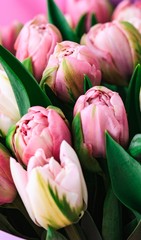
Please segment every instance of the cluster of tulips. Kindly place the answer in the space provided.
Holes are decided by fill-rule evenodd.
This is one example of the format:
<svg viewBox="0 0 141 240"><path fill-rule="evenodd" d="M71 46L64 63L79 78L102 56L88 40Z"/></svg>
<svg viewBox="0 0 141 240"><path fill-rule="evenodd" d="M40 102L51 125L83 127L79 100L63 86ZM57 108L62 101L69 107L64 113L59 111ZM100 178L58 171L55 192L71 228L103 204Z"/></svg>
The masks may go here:
<svg viewBox="0 0 141 240"><path fill-rule="evenodd" d="M25 239L62 240L68 239L73 240L138 240L141 233L140 227L141 215L141 169L140 165L141 155L141 90L141 0L132 1L128 0L119 1L97 0L93 1L75 0L57 1L47 0L47 11L46 15L42 13L23 23L16 22L7 28L1 28L0 49L0 220L0 229L6 232Z"/></svg>

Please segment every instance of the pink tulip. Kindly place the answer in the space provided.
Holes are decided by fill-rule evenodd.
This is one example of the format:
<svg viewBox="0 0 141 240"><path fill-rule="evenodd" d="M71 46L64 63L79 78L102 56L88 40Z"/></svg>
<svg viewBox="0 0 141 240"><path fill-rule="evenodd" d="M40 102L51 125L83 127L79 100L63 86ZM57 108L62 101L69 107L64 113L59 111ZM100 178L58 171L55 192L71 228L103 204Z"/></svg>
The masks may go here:
<svg viewBox="0 0 141 240"><path fill-rule="evenodd" d="M90 79L93 85L99 85L101 81L101 73L100 69L99 64L94 54L90 51L88 47L69 41L64 41L57 44L53 53L50 57L48 64L46 68L43 73L43 77L41 82L41 86L44 87L45 83L49 85L57 96L59 98L65 101L70 102L76 100L84 91L84 76L87 75Z"/></svg>
<svg viewBox="0 0 141 240"><path fill-rule="evenodd" d="M38 81L40 81L42 74L42 73L46 66L48 62L49 57L53 52L57 42L61 42L62 41L62 37L60 32L54 25L47 23L46 17L43 15L38 15L32 20L26 23L23 27L16 41L15 45L16 53L16 57L21 61L25 60L27 58L31 58L32 62L33 69L33 73L35 77Z"/></svg>
<svg viewBox="0 0 141 240"><path fill-rule="evenodd" d="M14 45L17 37L23 25L20 23L16 21L15 21L10 24L11 25L1 27L0 30L0 31L2 42L1 44L6 48L12 53L15 54L15 52Z"/></svg>
<svg viewBox="0 0 141 240"><path fill-rule="evenodd" d="M27 172L18 162L11 158L11 169L12 175L18 191L25 206L32 220L38 225L46 229L48 228L48 226L58 229L64 227L73 223L79 220L87 206L87 191L86 186L80 165L79 161L74 151L71 147L66 141L62 141L60 148L60 155L59 162L52 157L47 159L43 150L44 149L37 149L35 153L29 160L27 168Z"/></svg>
<svg viewBox="0 0 141 240"><path fill-rule="evenodd" d="M133 2L130 0L123 0L115 9L112 16L112 20L113 20L117 19L115 20L125 21L133 17L141 18L141 1L139 0Z"/></svg>
<svg viewBox="0 0 141 240"><path fill-rule="evenodd" d="M8 203L10 203L15 199L17 191L16 190L12 177L10 169L10 154L6 148L1 144L0 145L0 205Z"/></svg>
<svg viewBox="0 0 141 240"><path fill-rule="evenodd" d="M113 22L109 22L102 24L97 24L93 27L92 27L88 33L83 35L81 40L81 44L85 44L92 50L99 61L102 72L102 76L103 80L112 84L121 85L128 85L133 71L136 65L141 62L141 38L139 33L130 23L114 21Z"/></svg>
<svg viewBox="0 0 141 240"><path fill-rule="evenodd" d="M72 19L73 24L74 28L78 23L80 19L82 16L83 15L87 13L88 15L87 30L90 28L90 19L89 15L93 13L94 14L95 14L98 21L99 22L106 22L110 20L112 12L111 4L110 4L109 0L94 0L96 1L90 0L66 0L66 13L70 15Z"/></svg>
<svg viewBox="0 0 141 240"><path fill-rule="evenodd" d="M141 34L141 1L139 0L135 1L125 0L121 2L115 9L112 16L112 20L122 21L126 21L130 22Z"/></svg>
<svg viewBox="0 0 141 240"><path fill-rule="evenodd" d="M112 137L120 144L126 148L128 141L128 126L127 117L124 105L118 93L112 91L105 87L101 86L97 86L90 89L83 95L78 98L74 107L74 118L72 123L75 142L75 148L79 150L80 147L84 148L88 151L90 156L97 157L95 158L105 157L106 153L105 144L105 131L107 130ZM81 150L78 155L80 159L83 153ZM81 134L83 137L82 142L79 141ZM79 133L76 128L81 129ZM87 159L84 160L87 161Z"/></svg>
<svg viewBox="0 0 141 240"><path fill-rule="evenodd" d="M36 106L30 108L27 114L26 114L18 121L16 125L9 133L7 137L7 142L13 151L19 161L27 165L29 160L31 156L33 156L38 148L42 148L44 151L47 157L54 156L58 161L59 157L60 145L62 140L66 140L70 145L71 141L71 135L69 130L68 123L65 117L60 109L56 108L49 107L46 109L40 106Z"/></svg>

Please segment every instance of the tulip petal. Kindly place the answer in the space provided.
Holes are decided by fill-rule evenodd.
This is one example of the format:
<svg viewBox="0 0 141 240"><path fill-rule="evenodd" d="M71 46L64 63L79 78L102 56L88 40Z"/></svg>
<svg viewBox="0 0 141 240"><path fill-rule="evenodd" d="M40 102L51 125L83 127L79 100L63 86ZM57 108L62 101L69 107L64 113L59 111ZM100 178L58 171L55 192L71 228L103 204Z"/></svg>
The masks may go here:
<svg viewBox="0 0 141 240"><path fill-rule="evenodd" d="M48 180L47 174L47 170L45 174L46 180L43 176L43 169L39 167L35 169L34 168L30 175L30 180L27 187L27 190L34 214L35 217L38 222L38 224L47 229L48 225L53 227L56 229L66 226L71 224L71 221L66 217L64 213L62 213L62 209L58 207L61 201L58 197L57 189L53 190L52 188L54 184L51 180ZM63 203L61 207L63 207L64 209Z"/></svg>
<svg viewBox="0 0 141 240"><path fill-rule="evenodd" d="M79 173L81 177L82 191L82 196L83 194L85 204L87 205L88 198L87 194L87 190L86 186L82 172L79 160L75 152L71 146L64 140L63 139L60 149L60 160L62 164L64 162L66 157L70 159L71 159L72 162L77 165L79 172Z"/></svg>
<svg viewBox="0 0 141 240"><path fill-rule="evenodd" d="M58 184L54 181L49 172L48 167L47 165L43 167L37 167L32 170L30 174L30 179L28 183L27 190L28 195L30 200L36 221L40 225L46 229L49 225L56 229L69 225L73 222L75 222L79 220L80 215L82 215L84 207L83 206L81 202L79 206L77 205L73 206L72 204L71 206L71 199L75 199L79 195L74 192L68 191L64 189Z"/></svg>
<svg viewBox="0 0 141 240"><path fill-rule="evenodd" d="M14 182L16 187L23 202L32 220L36 223L35 219L31 206L30 202L26 189L27 181L28 181L27 177L27 173L26 170L23 169L21 165L17 162L16 161L14 158L10 158L10 164L11 172L13 179Z"/></svg>

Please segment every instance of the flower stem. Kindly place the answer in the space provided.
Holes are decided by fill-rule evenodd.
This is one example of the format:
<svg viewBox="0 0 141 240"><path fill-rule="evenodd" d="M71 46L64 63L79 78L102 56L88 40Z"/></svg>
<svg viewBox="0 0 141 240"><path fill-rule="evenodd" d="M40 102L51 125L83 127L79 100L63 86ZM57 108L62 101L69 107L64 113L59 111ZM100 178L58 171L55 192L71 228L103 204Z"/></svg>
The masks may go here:
<svg viewBox="0 0 141 240"><path fill-rule="evenodd" d="M70 225L66 227L65 228L66 233L69 238L69 240L75 240L73 239L78 240L86 240L86 238L85 238L83 233L79 225L77 224L73 225L75 224L71 225Z"/></svg>

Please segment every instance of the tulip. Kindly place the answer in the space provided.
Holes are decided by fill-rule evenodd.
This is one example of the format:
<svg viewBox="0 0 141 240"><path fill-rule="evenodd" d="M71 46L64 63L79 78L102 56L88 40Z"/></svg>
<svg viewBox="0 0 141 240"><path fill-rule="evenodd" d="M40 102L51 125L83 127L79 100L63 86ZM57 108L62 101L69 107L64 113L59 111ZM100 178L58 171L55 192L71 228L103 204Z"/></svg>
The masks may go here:
<svg viewBox="0 0 141 240"><path fill-rule="evenodd" d="M102 79L106 82L113 84L127 86L130 80L133 71L136 65L141 62L141 38L139 32L133 26L133 25L127 22L123 22L113 21L114 22L109 22L102 24L97 24L93 27L92 27L88 33L83 35L81 39L81 44L85 44L92 50L99 60L102 72Z"/></svg>
<svg viewBox="0 0 141 240"><path fill-rule="evenodd" d="M80 159L83 158L83 154L87 151L90 157L99 158L105 158L106 154L105 143L105 131L108 131L111 136L120 144L124 147L128 146L127 145L129 136L128 127L127 117L124 105L121 98L117 92L114 92L107 88L102 86L97 86L90 89L83 95L78 98L74 107L74 116L72 124L74 143L76 151ZM87 161L86 157L84 161Z"/></svg>
<svg viewBox="0 0 141 240"><path fill-rule="evenodd" d="M0 205L13 202L14 198L15 199L17 191L13 181L10 169L10 154L6 148L0 143Z"/></svg>
<svg viewBox="0 0 141 240"><path fill-rule="evenodd" d="M48 61L49 57L53 52L57 42L61 42L62 41L62 37L60 32L54 25L47 23L46 17L43 15L39 15L33 19L25 24L22 29L15 43L16 57L21 61L31 57L33 69L33 73L35 77L38 81L40 81L42 74L42 73L46 66Z"/></svg>
<svg viewBox="0 0 141 240"><path fill-rule="evenodd" d="M5 72L5 71L0 69L0 104L0 135L4 137L5 137L10 127L16 123L20 118L20 114L19 111L14 94L9 80Z"/></svg>
<svg viewBox="0 0 141 240"><path fill-rule="evenodd" d="M15 54L15 52L14 45L17 37L23 25L19 22L17 21L12 22L10 25L4 26L3 25L0 29L0 31L2 42L1 44L11 52L11 53Z"/></svg>
<svg viewBox="0 0 141 240"><path fill-rule="evenodd" d="M53 107L44 108L39 106L36 106L29 108L28 113L23 116L16 124L15 126L11 128L8 135L6 140L8 145L11 149L19 161L27 165L30 158L35 153L38 148L43 148L47 158L53 156L57 159L59 159L60 143L61 145L62 140L66 140L71 145L71 136L67 120L60 109Z"/></svg>
<svg viewBox="0 0 141 240"><path fill-rule="evenodd" d="M138 1L125 0L121 2L115 9L112 16L112 20L122 21L126 21L130 22L141 34L141 1L137 0Z"/></svg>
<svg viewBox="0 0 141 240"><path fill-rule="evenodd" d="M64 101L71 102L75 101L84 91L83 89L84 85L84 76L87 75L90 79L93 85L99 85L101 81L101 73L100 69L99 64L93 53L90 51L88 47L69 41L65 41L58 43L55 48L54 53L50 56L48 64L46 68L43 73L43 77L41 83L42 89L46 83L52 89L57 96L57 97Z"/></svg>
<svg viewBox="0 0 141 240"><path fill-rule="evenodd" d="M60 158L59 162L52 157L47 159L43 150L44 149L37 149L35 153L29 160L27 168L27 172L18 162L11 158L11 170L12 174L16 187L27 210L32 220L38 225L46 229L48 228L48 226L58 229L69 225L74 222L77 222L82 215L87 205L87 191L86 186L80 165L79 161L76 154L69 144L65 141L62 141L60 148ZM72 176L76 176L73 179Z"/></svg>
<svg viewBox="0 0 141 240"><path fill-rule="evenodd" d="M117 20L125 21L129 19L127 18L136 17L141 18L141 1L139 0L135 1L127 0L123 0L114 10L113 14L112 15L112 20L116 19Z"/></svg>
<svg viewBox="0 0 141 240"><path fill-rule="evenodd" d="M91 25L90 20L90 16L92 13L95 14L96 17L99 23L100 21L101 23L109 21L111 17L112 12L112 8L110 3L109 0L94 0L96 1L90 0L67 0L66 3L66 13L70 15L72 19L73 25L74 29L75 28L79 21L81 17L85 14L87 14L88 17L86 25L87 25L87 30L89 29Z"/></svg>

